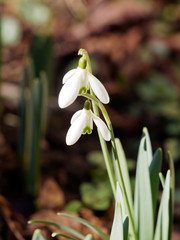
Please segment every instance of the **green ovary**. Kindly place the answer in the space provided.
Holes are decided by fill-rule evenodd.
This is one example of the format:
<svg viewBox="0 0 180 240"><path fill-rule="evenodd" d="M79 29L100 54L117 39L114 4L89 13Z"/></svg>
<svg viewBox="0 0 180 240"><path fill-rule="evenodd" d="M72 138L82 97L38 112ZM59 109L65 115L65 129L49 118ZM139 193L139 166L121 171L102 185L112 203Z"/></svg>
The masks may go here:
<svg viewBox="0 0 180 240"><path fill-rule="evenodd" d="M82 134L87 134L85 133L91 134L92 133L92 129L88 126L86 126L83 130Z"/></svg>
<svg viewBox="0 0 180 240"><path fill-rule="evenodd" d="M80 95L87 92L87 91L86 87L82 87L81 89L80 87L79 94Z"/></svg>

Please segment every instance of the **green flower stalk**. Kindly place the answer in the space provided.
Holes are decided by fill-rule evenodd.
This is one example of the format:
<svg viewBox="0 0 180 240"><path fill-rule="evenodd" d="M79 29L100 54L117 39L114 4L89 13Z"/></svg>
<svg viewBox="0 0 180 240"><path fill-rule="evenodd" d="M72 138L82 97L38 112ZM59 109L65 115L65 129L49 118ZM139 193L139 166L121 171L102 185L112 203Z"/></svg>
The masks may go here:
<svg viewBox="0 0 180 240"><path fill-rule="evenodd" d="M104 105L109 102L109 97L107 91L97 78L92 75L91 63L87 51L81 48L77 54L82 55L80 59L78 68L70 71L63 77L63 86L59 94L58 102L61 108L67 107L74 102L78 95L84 96L86 99L83 110L76 111L71 120L71 125L66 137L66 143L70 145L74 144L79 139L81 135L86 133L90 134L92 130L92 122L94 121L98 128L98 133L101 146L113 193L116 201L115 206L115 211L114 220L111 233L110 240L165 240L170 240L172 225L172 206L174 187L174 175L172 158L170 157L171 172L168 171L166 178L163 182L164 189L158 215L157 225L155 228L155 221L159 181L159 174L161 170L162 154L159 148L153 156L151 143L147 129L143 128L143 135L140 143L137 163L134 200L134 207L133 205L132 192L126 158L119 139L115 138L111 121ZM112 154L109 153L106 141L111 140ZM99 109L105 120L105 124L100 118ZM78 218L77 220L84 223L84 220ZM102 239L108 239L104 235ZM120 183L116 186L116 181ZM91 102L93 109L91 111Z"/></svg>

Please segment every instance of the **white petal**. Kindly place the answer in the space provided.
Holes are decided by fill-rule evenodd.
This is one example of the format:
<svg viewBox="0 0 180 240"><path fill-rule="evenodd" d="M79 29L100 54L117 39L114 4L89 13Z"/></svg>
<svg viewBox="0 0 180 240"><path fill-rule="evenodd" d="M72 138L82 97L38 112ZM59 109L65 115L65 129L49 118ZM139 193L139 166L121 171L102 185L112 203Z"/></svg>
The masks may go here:
<svg viewBox="0 0 180 240"><path fill-rule="evenodd" d="M69 71L64 75L62 82L64 84L65 83L76 73L77 69L73 69Z"/></svg>
<svg viewBox="0 0 180 240"><path fill-rule="evenodd" d="M92 89L97 97L98 97L101 102L105 104L109 103L109 96L104 86L103 85L98 79L88 72L87 75L89 82L92 88Z"/></svg>
<svg viewBox="0 0 180 240"><path fill-rule="evenodd" d="M111 138L109 130L106 125L101 119L102 118L97 117L94 113L93 115L93 120L97 127L101 133L103 137L106 141L110 141Z"/></svg>
<svg viewBox="0 0 180 240"><path fill-rule="evenodd" d="M82 114L75 120L69 129L66 136L66 144L68 145L72 145L78 141L81 135L84 128L84 116Z"/></svg>
<svg viewBox="0 0 180 240"><path fill-rule="evenodd" d="M64 108L68 106L74 102L77 97L78 96L80 83L79 78L79 74L75 74L75 76L64 84L59 94L58 101L58 105L59 103L60 108Z"/></svg>
<svg viewBox="0 0 180 240"><path fill-rule="evenodd" d="M75 112L72 117L70 122L72 125L74 121L78 118L79 118L79 117L83 110L79 110Z"/></svg>
<svg viewBox="0 0 180 240"><path fill-rule="evenodd" d="M89 110L83 109L84 114L84 118L85 126L89 126L92 130L93 128L93 114L91 110Z"/></svg>

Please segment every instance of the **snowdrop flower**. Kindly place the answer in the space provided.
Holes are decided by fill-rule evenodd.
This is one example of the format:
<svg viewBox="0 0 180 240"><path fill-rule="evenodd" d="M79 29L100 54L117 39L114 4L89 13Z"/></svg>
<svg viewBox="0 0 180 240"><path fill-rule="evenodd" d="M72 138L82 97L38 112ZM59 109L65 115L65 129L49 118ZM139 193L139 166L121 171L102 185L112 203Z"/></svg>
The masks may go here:
<svg viewBox="0 0 180 240"><path fill-rule="evenodd" d="M59 94L58 101L59 107L63 108L67 107L74 102L79 94L86 93L90 86L96 95L102 103L107 104L109 101L109 96L105 88L99 80L90 73L88 71L86 68L87 64L87 61L83 58L85 57L81 57L79 61L79 66L75 69L73 69L66 73L64 77L63 78L62 83L64 84Z"/></svg>
<svg viewBox="0 0 180 240"><path fill-rule="evenodd" d="M71 121L71 125L67 133L66 138L66 144L68 145L72 145L77 142L81 135L86 133L91 134L93 127L93 120L94 122L101 133L103 137L106 141L109 141L111 137L110 138L110 133L105 123L91 111L91 105L89 100L86 100L83 110L80 110L78 111L72 116Z"/></svg>

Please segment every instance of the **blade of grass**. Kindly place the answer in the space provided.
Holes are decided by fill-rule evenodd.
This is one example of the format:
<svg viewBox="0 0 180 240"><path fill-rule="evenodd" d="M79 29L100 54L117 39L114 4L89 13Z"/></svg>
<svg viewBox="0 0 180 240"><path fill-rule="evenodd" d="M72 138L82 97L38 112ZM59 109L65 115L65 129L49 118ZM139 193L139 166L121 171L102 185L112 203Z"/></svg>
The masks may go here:
<svg viewBox="0 0 180 240"><path fill-rule="evenodd" d="M151 186L149 170L148 161L149 155L147 151L147 143L146 132L145 134L143 130L143 135L141 139L138 155L136 174L135 191L135 198L134 202L135 216L136 229L138 236L138 240L152 240L153 238L153 206L152 199ZM148 223L147 225L147 221L148 219Z"/></svg>
<svg viewBox="0 0 180 240"><path fill-rule="evenodd" d="M47 76L45 72L41 72L40 75L40 92L41 96L40 103L41 107L40 112L40 125L41 131L40 129L42 137L44 137L46 130L47 124L48 108L48 81Z"/></svg>
<svg viewBox="0 0 180 240"><path fill-rule="evenodd" d="M143 129L143 133L144 133L146 137L146 141L145 146L146 146L147 158L148 164L150 167L151 162L153 158L152 150L151 141L149 135L148 130L145 126Z"/></svg>
<svg viewBox="0 0 180 240"><path fill-rule="evenodd" d="M154 240L170 240L170 221L171 215L170 217L171 200L170 202L171 194L171 182L170 169L167 173L165 181L165 183L162 196L158 213L157 223L156 226Z"/></svg>
<svg viewBox="0 0 180 240"><path fill-rule="evenodd" d="M65 213L58 213L59 216L62 216L70 218L75 220L81 223L91 229L95 232L99 234L104 240L109 240L109 237L98 228L97 227L86 220L72 215Z"/></svg>
<svg viewBox="0 0 180 240"><path fill-rule="evenodd" d="M174 198L175 192L175 174L174 163L172 155L169 150L168 152L168 157L170 169L171 185L171 195L170 202L171 200L170 215L170 229L169 234L170 236L173 228L173 222L174 206L174 200L175 196Z"/></svg>
<svg viewBox="0 0 180 240"><path fill-rule="evenodd" d="M129 219L127 215L126 218L124 220L123 225L124 239L124 240L128 240L129 233L128 235L129 231Z"/></svg>
<svg viewBox="0 0 180 240"><path fill-rule="evenodd" d="M56 232L52 233L51 237L52 235L52 237L61 236L67 239L76 240L78 240L70 236L64 234L58 233L54 233Z"/></svg>
<svg viewBox="0 0 180 240"><path fill-rule="evenodd" d="M155 216L157 201L159 185L159 172L161 171L162 161L162 150L158 148L154 155L150 165L149 168L150 173L151 187L152 194L153 210L153 214L155 218Z"/></svg>
<svg viewBox="0 0 180 240"><path fill-rule="evenodd" d="M59 223L43 220L31 220L27 222L30 224L35 223L39 223L49 225L55 226L63 230L64 230L69 233L82 240L84 240L85 236L85 235L82 234L73 229L62 224L57 224Z"/></svg>
<svg viewBox="0 0 180 240"><path fill-rule="evenodd" d="M111 232L110 236L110 240L116 240L114 239L122 240L124 239L123 228L123 222L122 209L120 200L118 200L115 207L115 211L113 223Z"/></svg>
<svg viewBox="0 0 180 240"><path fill-rule="evenodd" d="M115 159L115 164L116 166L118 160L121 168L121 170L123 177L125 185L125 190L126 188L127 196L129 201L130 209L131 207L131 212L133 212L133 207L132 192L130 180L128 169L127 162L124 151L121 144L120 140L117 138L116 137L115 142L117 150L118 157L117 162ZM118 173L118 177L117 181L121 184L121 180ZM118 169L117 165L115 169L117 169L118 171ZM121 188L122 190L122 185Z"/></svg>

